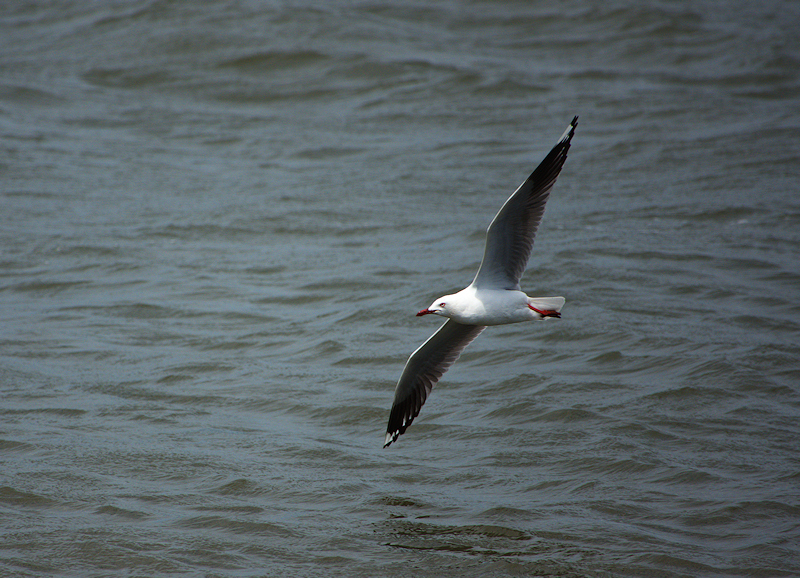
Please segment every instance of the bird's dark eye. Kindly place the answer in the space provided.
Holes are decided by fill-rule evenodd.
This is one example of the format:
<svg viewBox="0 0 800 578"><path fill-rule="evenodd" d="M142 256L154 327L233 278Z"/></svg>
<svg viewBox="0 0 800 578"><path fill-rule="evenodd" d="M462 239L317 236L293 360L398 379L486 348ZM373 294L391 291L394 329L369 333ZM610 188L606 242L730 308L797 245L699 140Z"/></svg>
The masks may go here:
<svg viewBox="0 0 800 578"><path fill-rule="evenodd" d="M445 304L447 303L443 302L439 304L440 307L444 307L447 305Z"/></svg>

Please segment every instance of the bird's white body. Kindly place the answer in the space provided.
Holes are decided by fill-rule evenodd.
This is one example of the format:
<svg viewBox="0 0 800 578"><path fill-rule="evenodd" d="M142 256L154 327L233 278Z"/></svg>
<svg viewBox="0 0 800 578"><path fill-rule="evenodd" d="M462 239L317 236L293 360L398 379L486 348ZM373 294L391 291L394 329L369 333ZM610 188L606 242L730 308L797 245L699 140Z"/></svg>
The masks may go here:
<svg viewBox="0 0 800 578"><path fill-rule="evenodd" d="M424 312L441 315L461 324L487 326L515 323L551 317L560 311L566 300L562 297L543 297L531 298L521 291L500 289L478 289L471 285L457 293L440 297Z"/></svg>

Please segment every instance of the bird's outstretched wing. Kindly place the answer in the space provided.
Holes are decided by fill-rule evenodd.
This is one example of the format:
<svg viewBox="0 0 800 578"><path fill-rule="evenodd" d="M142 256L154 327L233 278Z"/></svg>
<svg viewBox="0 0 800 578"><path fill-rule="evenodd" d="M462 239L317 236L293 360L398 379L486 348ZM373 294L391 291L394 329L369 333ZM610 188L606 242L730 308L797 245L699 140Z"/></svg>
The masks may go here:
<svg viewBox="0 0 800 578"><path fill-rule="evenodd" d="M519 281L527 265L537 230L542 218L550 192L564 164L577 123L578 118L576 115L558 142L535 170L506 201L491 223L488 229L485 250L481 265L472 283L475 288L519 290Z"/></svg>
<svg viewBox="0 0 800 578"><path fill-rule="evenodd" d="M390 414L384 446L388 446L404 433L413 420L419 413L433 387L441 377L455 362L469 343L473 341L486 327L482 326L460 324L449 319L424 343L410 356L403 371L396 387L394 400Z"/></svg>

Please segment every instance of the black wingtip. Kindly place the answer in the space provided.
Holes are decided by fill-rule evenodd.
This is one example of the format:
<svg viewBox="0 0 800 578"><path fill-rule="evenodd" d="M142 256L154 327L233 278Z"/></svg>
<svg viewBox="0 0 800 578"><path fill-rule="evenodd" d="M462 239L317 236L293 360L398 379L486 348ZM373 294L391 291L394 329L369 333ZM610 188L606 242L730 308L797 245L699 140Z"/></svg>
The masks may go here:
<svg viewBox="0 0 800 578"><path fill-rule="evenodd" d="M578 124L578 116L576 115L571 122L559 140L557 144L569 143L574 135L576 128Z"/></svg>
<svg viewBox="0 0 800 578"><path fill-rule="evenodd" d="M391 430L387 430L383 446L384 449L388 447L397 441L400 436L404 433L407 428L403 426L401 429Z"/></svg>
<svg viewBox="0 0 800 578"><path fill-rule="evenodd" d="M409 418L404 418L404 411L408 411L408 406L403 405L399 406L393 405L383 447L386 448L398 439L406 430L413 420L419 413L419 409ZM422 403L419 404L421 408Z"/></svg>

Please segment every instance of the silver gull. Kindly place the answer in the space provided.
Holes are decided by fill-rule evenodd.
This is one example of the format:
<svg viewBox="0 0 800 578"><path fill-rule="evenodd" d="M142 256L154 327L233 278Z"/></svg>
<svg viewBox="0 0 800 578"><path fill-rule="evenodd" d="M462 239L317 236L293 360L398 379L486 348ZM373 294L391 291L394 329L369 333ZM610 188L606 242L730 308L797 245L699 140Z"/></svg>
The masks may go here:
<svg viewBox="0 0 800 578"><path fill-rule="evenodd" d="M544 160L506 201L488 228L484 255L477 274L469 286L455 294L439 297L427 308L420 311L417 316L432 314L449 318L438 330L409 357L397 385L388 423L384 447L390 446L411 425L434 386L465 349L487 326L558 317L565 301L564 297L530 297L520 290L519 281L526 267L549 194L564 164L578 120L577 115Z"/></svg>

